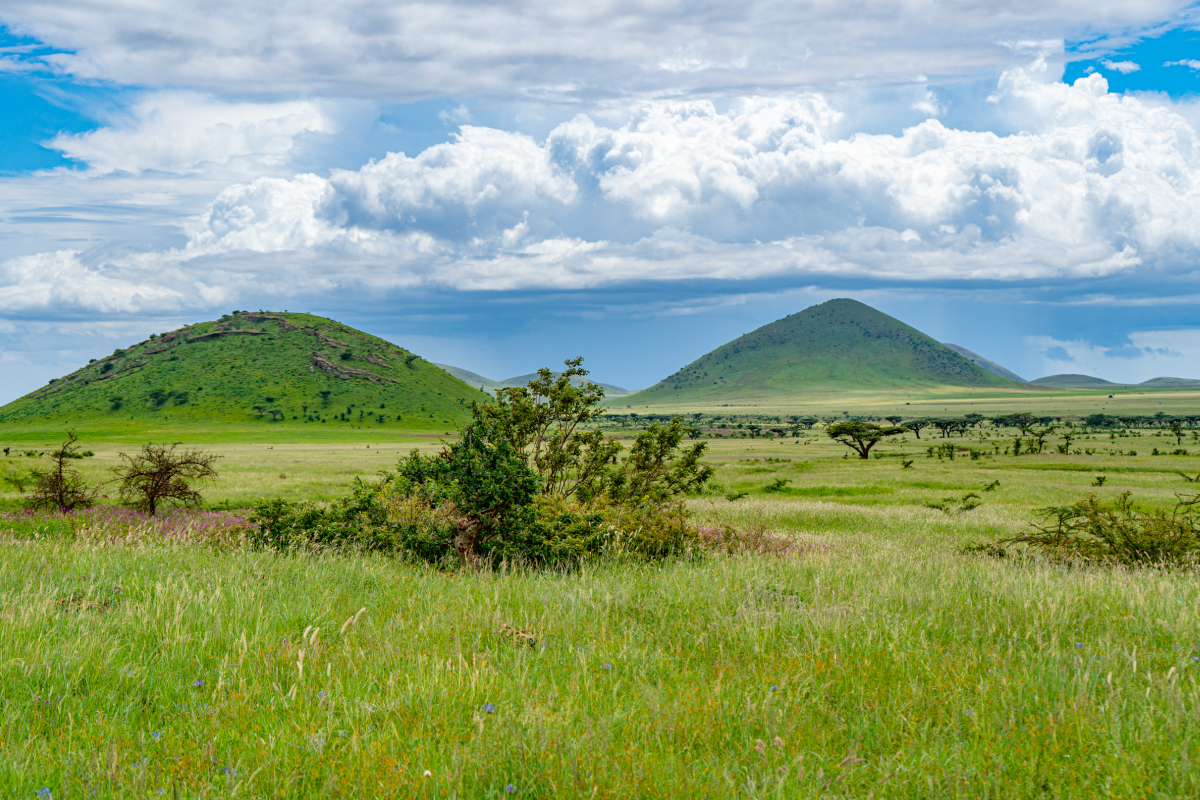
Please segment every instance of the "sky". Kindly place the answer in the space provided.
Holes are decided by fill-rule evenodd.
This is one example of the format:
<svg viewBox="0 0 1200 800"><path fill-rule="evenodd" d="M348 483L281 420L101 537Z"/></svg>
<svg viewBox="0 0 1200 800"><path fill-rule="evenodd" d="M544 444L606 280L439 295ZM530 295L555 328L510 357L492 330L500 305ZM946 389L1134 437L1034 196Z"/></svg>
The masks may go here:
<svg viewBox="0 0 1200 800"><path fill-rule="evenodd" d="M135 340L239 309L305 311L334 318L444 362L499 380L582 354L597 381L643 389L732 338L829 298L855 297L941 340L966 347L1028 378L1079 372L1121 382L1200 375L1200 4L1167 0L1027 0L987 5L970 0L681 2L674 0L443 2L214 0L191 9L155 0L5 0L0 18L0 404Z"/></svg>

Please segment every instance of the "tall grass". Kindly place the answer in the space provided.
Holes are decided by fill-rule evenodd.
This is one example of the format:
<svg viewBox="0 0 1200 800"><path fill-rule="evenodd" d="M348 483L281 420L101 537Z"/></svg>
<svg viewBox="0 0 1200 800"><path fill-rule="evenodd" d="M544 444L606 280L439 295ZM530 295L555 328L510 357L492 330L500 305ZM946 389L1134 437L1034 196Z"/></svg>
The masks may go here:
<svg viewBox="0 0 1200 800"><path fill-rule="evenodd" d="M534 797L1083 797L1188 797L1200 794L1196 734L1200 591L1192 573L1064 568L962 556L950 545L969 532L940 512L916 507L857 507L789 500L748 507L718 501L698 510L710 522L757 518L808 545L789 554L728 556L654 566L598 566L564 574L500 570L474 575L446 574L381 558L286 557L145 538L118 548L45 536L6 548L0 572L0 780L7 796L31 796L44 786L56 797ZM1018 523L998 511L996 526Z"/></svg>

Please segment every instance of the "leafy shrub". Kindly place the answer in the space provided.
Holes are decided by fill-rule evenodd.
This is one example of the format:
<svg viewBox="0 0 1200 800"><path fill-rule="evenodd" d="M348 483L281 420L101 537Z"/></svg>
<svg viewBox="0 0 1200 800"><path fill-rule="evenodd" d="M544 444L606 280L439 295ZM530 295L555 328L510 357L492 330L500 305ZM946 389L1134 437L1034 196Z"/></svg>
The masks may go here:
<svg viewBox="0 0 1200 800"><path fill-rule="evenodd" d="M377 485L357 484L351 496L330 504L266 502L256 508L251 519L259 528L250 543L279 550L310 547L363 548L402 553L434 564L455 562L471 566L505 559L537 564L562 564L602 555L654 559L686 554L699 543L679 496L700 491L714 471L699 462L705 443L680 448L687 431L679 417L667 425L654 424L638 434L626 459L617 459L623 446L595 431L578 431L578 425L595 418L604 392L594 384L572 385L569 379L585 373L574 359L558 377L543 369L527 388L503 391L497 405L471 407L474 420L460 431L460 438L432 457L415 450Z"/></svg>
<svg viewBox="0 0 1200 800"><path fill-rule="evenodd" d="M67 466L70 460L80 458L77 434L68 431L68 437L58 450L51 454L52 466L47 470L35 469L30 472L30 479L33 484L26 501L31 508L68 511L78 508L86 508L92 504L97 493L96 489L87 486L78 470Z"/></svg>
<svg viewBox="0 0 1200 800"><path fill-rule="evenodd" d="M247 518L253 527L246 539L252 546L280 551L310 549L350 549L373 551L393 549L393 537L388 524L388 508L382 501L379 487L356 478L349 496L327 503L309 501L291 502L277 499L263 502L256 506Z"/></svg>
<svg viewBox="0 0 1200 800"><path fill-rule="evenodd" d="M1052 557L1065 559L1134 565L1139 564L1176 565L1195 563L1200 551L1200 495L1180 498L1171 510L1141 510L1135 506L1129 491L1124 491L1111 503L1102 503L1092 493L1075 505L1043 508L1046 524L1034 524L1035 532L1004 540L1002 544L1013 542L1031 545Z"/></svg>

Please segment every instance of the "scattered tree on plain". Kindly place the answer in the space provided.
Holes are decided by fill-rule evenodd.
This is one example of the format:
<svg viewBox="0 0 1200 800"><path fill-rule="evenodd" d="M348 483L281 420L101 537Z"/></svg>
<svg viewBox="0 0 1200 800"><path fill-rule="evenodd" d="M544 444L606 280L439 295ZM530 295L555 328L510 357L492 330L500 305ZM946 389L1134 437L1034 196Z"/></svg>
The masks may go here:
<svg viewBox="0 0 1200 800"><path fill-rule="evenodd" d="M33 469L30 475L33 484L26 501L31 507L67 511L90 506L94 501L97 490L86 485L80 472L69 465L71 459L80 458L77 435L71 430L59 449L51 454L51 467L47 470Z"/></svg>
<svg viewBox="0 0 1200 800"><path fill-rule="evenodd" d="M883 427L878 424L855 420L853 421L833 423L826 428L826 434L831 438L849 447L864 460L868 459L870 451L874 446L887 437L905 433L907 429L898 427Z"/></svg>
<svg viewBox="0 0 1200 800"><path fill-rule="evenodd" d="M183 507L197 507L202 501L202 495L193 488L193 484L211 481L219 475L213 465L221 456L197 450L178 450L179 442L169 446L147 443L134 457L124 453L118 455L125 463L112 468L120 483L120 496L152 516L162 504L173 504Z"/></svg>

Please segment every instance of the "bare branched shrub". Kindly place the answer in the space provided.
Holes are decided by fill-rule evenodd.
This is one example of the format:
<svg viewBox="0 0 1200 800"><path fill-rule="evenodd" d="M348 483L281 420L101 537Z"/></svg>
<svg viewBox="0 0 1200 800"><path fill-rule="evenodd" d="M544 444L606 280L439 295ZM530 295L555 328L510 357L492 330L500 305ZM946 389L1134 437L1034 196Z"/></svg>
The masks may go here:
<svg viewBox="0 0 1200 800"><path fill-rule="evenodd" d="M1035 532L1005 540L1002 544L1013 543L1029 544L1054 557L1132 565L1139 564L1171 565L1194 564L1200 554L1200 495L1180 496L1171 510L1156 509L1145 511L1136 507L1127 490L1109 504L1101 503L1094 494L1076 504L1042 509L1046 522L1034 525Z"/></svg>
<svg viewBox="0 0 1200 800"><path fill-rule="evenodd" d="M33 485L27 496L27 502L32 508L55 509L66 511L89 506L93 503L97 490L87 486L80 472L70 466L70 461L82 457L78 452L78 436L72 431L67 434L68 438L59 449L51 454L51 466L48 470L34 469L30 475Z"/></svg>
<svg viewBox="0 0 1200 800"><path fill-rule="evenodd" d="M112 468L119 478L121 498L153 516L161 504L172 504L184 507L200 506L202 495L192 487L194 483L211 481L219 475L213 465L221 456L197 450L178 450L179 443L168 445L145 444L137 455L118 454L125 464Z"/></svg>

